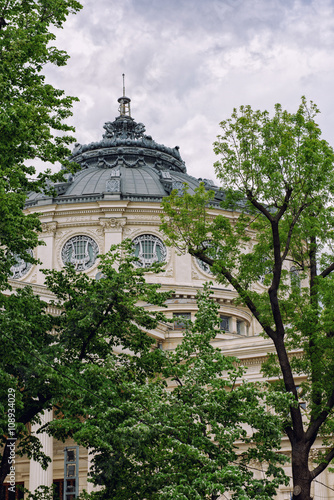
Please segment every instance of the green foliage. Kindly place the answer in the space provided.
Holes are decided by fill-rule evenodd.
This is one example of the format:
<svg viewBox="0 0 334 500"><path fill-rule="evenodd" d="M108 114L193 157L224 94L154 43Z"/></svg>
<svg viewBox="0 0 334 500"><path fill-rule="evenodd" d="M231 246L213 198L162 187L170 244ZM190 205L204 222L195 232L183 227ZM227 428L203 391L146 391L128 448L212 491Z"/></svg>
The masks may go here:
<svg viewBox="0 0 334 500"><path fill-rule="evenodd" d="M62 408L65 403L74 409L82 394L82 386L90 387L89 398L101 393L101 388L107 391L108 397L112 399L114 392L105 385L104 362L114 363L115 375L121 383L123 374L118 365L124 363L124 376L130 376L134 370L139 381L143 381L154 371L160 355L159 349L154 357L150 356L153 340L149 333L164 318L161 312L151 312L147 306L148 302L158 310L170 295L159 291L159 285L145 284L143 269L136 268L128 252L129 244L125 243L101 257L100 269L104 277L98 281L77 273L70 267L60 272L54 271L47 273L47 283L56 296L54 306L58 307L59 316L48 315L48 304L43 301L28 287L8 296L2 295L0 307L0 338L3 349L0 361L0 398L2 410L0 414L0 434L3 455L8 449L8 391L15 394L15 435L17 439L17 455L25 454L39 461L46 467L49 459L42 453L39 438L30 434L27 424L39 421L41 413L53 407ZM0 482L7 475L5 459L0 469ZM70 424L65 432L72 434L73 430ZM119 355L112 354L118 347Z"/></svg>
<svg viewBox="0 0 334 500"><path fill-rule="evenodd" d="M286 458L273 452L279 447L281 434L278 418L266 412L266 395L260 388L242 381L243 369L239 367L236 359L224 355L210 344L218 329L217 305L210 298L210 292L207 287L198 296L198 312L194 324L189 323L182 342L174 351L162 351L157 349L146 354L147 363L156 368L148 379L141 376L141 362L139 358L124 354L122 358L110 352L99 367L86 366L80 374L81 383L91 391L99 387L97 398L92 398L90 392L83 391L77 400L64 403L61 409L62 418L53 422L50 430L58 438L63 438L70 433L77 442L90 448L94 456L93 483L106 487L92 496L97 499L113 498L118 499L210 499L224 492L230 492L235 499L250 498L267 499L272 498L279 484L286 481L280 465ZM254 460L266 465L263 478L255 480L249 464Z"/></svg>
<svg viewBox="0 0 334 500"><path fill-rule="evenodd" d="M34 295L32 288L28 287L12 295L1 297L1 310L0 319L1 343L3 347L0 366L0 399L3 409L0 417L1 443L2 447L6 444L8 435L8 393L12 391L15 393L15 418L16 424L15 431L20 440L17 444L17 455L26 454L40 460L46 465L49 460L41 453L39 440L30 435L26 426L28 422L33 422L37 414L41 411L52 408L52 402L61 397L64 390L64 385L58 373L51 369L55 359L61 354L58 346L51 332L53 324L53 317L47 313L47 304Z"/></svg>
<svg viewBox="0 0 334 500"><path fill-rule="evenodd" d="M0 199L0 288L6 286L6 280L15 254L30 262L34 260L27 250L36 246L38 242L36 231L41 230L37 214L23 215L23 209L27 193L31 190L38 191L47 188L47 179L57 180L62 178L64 171L51 175L50 171L42 172L34 180L35 169L33 165L28 163L35 159L50 163L61 162L69 169L68 157L70 153L68 147L75 139L67 133L75 130L65 121L72 115L71 108L75 98L65 96L63 91L55 88L46 82L42 71L44 66L49 63L61 66L66 64L67 54L53 46L55 28L61 28L70 13L76 13L82 6L75 0L7 0L0 3L0 15L6 24L0 28Z"/></svg>
<svg viewBox="0 0 334 500"><path fill-rule="evenodd" d="M221 207L225 212L215 218L211 202L213 196L201 186L193 197L187 193L181 198L174 192L163 203L165 214L162 219L162 228L171 243L208 263L218 282L230 283L238 293L240 302L248 307L262 327L264 335L273 340L277 355L269 358L263 368L265 375L279 377L277 384L271 384L271 390L287 393L289 397L287 406L275 405L285 421L285 429L294 450L311 447L319 434L327 433L326 450L320 465L311 472L308 466L308 453L303 457L304 471L294 469L296 485L301 477L310 483L334 458L332 411L334 405L333 324L333 281L334 259L332 250L334 233L333 202L334 187L333 150L321 137L321 131L315 120L318 110L316 106L303 99L296 113L288 113L277 103L273 117L266 111L253 111L250 106L242 106L239 111L235 109L231 118L220 123L222 132L214 144L214 150L220 158L215 165L217 176L221 183L224 197ZM299 401L307 402L307 412L302 412ZM310 499L306 492L302 499Z"/></svg>

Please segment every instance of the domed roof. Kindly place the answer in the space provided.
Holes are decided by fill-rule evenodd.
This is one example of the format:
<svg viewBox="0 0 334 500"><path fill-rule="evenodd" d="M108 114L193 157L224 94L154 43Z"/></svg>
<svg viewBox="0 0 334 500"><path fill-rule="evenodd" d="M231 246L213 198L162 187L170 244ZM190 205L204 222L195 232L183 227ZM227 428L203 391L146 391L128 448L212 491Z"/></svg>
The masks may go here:
<svg viewBox="0 0 334 500"><path fill-rule="evenodd" d="M30 193L26 205L28 206L55 203L72 203L108 199L125 199L135 201L161 201L162 197L169 195L172 190L177 189L181 194L185 182L188 186L191 194L202 179L197 179L187 174L186 166L180 155L178 146L171 148L155 142L151 136L145 134L145 126L141 123L137 123L130 115L130 99L124 96L118 99L120 103L120 115L112 122L108 122L104 124L105 131L100 141L91 143L87 145L76 144L70 159L80 165L80 169L75 175L67 174L67 182L53 185L58 195L52 198L41 193ZM203 180L210 189L217 189L211 181Z"/></svg>

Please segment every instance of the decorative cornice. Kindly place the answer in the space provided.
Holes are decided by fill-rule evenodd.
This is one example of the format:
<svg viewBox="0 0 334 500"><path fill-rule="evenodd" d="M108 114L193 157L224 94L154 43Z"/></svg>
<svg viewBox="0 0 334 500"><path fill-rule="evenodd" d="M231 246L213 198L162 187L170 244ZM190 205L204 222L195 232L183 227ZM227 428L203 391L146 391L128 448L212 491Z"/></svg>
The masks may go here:
<svg viewBox="0 0 334 500"><path fill-rule="evenodd" d="M37 294L42 297L43 300L53 300L55 297L53 293L49 291L47 287L45 285L41 285L33 283L32 285L33 291ZM12 292L16 291L15 290L24 288L28 284L26 283L32 284L27 281L22 281L10 280L10 284L12 288Z"/></svg>
<svg viewBox="0 0 334 500"><path fill-rule="evenodd" d="M41 218L46 217L50 218L51 217L78 217L80 216L85 217L89 215L93 216L94 215L98 216L99 214L107 212L113 212L122 213L127 209L129 201L123 200L121 202L117 200L117 206L113 207L106 207L99 205L93 208L87 209L77 209L77 207L71 210L64 210L58 206L53 211L47 212L41 212ZM107 202L110 203L110 201Z"/></svg>
<svg viewBox="0 0 334 500"><path fill-rule="evenodd" d="M243 366L248 366L261 365L267 360L267 356L262 356L258 357L241 359L239 357L240 364Z"/></svg>

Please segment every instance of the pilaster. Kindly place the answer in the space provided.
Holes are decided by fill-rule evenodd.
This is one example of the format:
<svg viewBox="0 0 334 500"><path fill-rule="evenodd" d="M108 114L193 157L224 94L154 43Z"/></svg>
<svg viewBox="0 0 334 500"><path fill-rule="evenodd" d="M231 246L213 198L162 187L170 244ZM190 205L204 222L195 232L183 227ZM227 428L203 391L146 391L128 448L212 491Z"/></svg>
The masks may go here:
<svg viewBox="0 0 334 500"><path fill-rule="evenodd" d="M29 484L29 489L32 493L40 486L44 486L51 487L53 483L53 463L51 462L46 470L43 470L40 464L32 459L31 459L30 463ZM37 434L39 428L52 420L52 410L46 410L41 417L41 424L32 424L31 429L32 434L36 435L40 441L42 445L42 451L49 457L53 458L53 437L44 432Z"/></svg>
<svg viewBox="0 0 334 500"><path fill-rule="evenodd" d="M125 217L114 217L110 218L102 217L99 220L100 224L103 228L105 236L105 252L109 251L111 245L121 243L123 238L123 229L126 224L127 218Z"/></svg>

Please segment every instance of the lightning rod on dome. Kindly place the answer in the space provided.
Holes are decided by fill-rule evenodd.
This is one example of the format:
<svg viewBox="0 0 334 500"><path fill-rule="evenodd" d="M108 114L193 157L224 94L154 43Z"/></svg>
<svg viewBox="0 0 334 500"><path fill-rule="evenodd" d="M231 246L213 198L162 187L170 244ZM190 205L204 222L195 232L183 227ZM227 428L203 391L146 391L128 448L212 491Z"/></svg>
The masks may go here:
<svg viewBox="0 0 334 500"><path fill-rule="evenodd" d="M125 96L125 75L123 72L122 76L123 80L123 96L118 99L118 101L120 104L119 108L120 116L126 117L125 116L131 117L130 105L131 99Z"/></svg>

